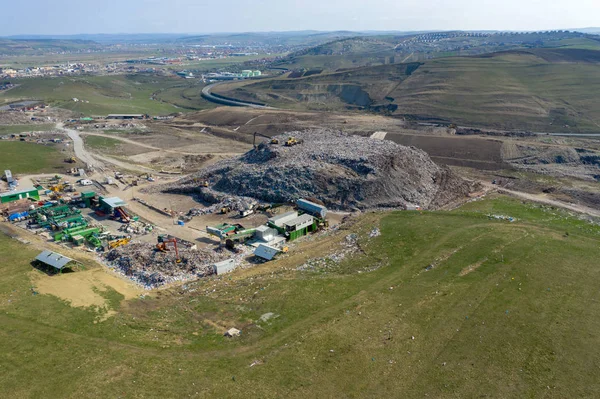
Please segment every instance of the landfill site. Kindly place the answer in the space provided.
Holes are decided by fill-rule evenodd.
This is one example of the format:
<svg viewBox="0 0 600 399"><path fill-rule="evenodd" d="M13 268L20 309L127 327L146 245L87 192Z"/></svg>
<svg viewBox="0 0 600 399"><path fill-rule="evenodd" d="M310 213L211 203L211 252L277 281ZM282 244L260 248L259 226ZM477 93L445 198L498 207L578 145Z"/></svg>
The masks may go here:
<svg viewBox="0 0 600 399"><path fill-rule="evenodd" d="M52 252L37 259L49 272L77 271L77 263L60 252L60 248L91 253L106 267L147 290L214 275L220 275L274 260L294 251L296 243L340 227L343 219L354 213L380 209L415 211L450 207L465 200L478 187L456 175L449 167L436 165L424 151L385 140L346 134L330 129L309 129L272 136L254 135L254 147L245 153L234 154L213 162L190 174L159 172L153 173L128 170L106 162L107 158L85 151L76 157L65 158L65 174L26 176L14 176L10 170L5 170L2 183L8 190L0 194L0 211L7 222L54 245ZM80 157L85 165L74 167Z"/></svg>

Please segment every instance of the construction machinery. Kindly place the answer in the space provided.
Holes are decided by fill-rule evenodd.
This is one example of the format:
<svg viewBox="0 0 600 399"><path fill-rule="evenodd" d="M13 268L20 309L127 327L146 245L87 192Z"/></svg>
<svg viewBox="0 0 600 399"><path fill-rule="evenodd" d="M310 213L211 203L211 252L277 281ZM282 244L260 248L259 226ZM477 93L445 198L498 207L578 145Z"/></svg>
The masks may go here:
<svg viewBox="0 0 600 399"><path fill-rule="evenodd" d="M130 238L120 238L122 239L118 239L110 241L108 243L109 248L112 249L116 248L120 246L128 244L130 242Z"/></svg>
<svg viewBox="0 0 600 399"><path fill-rule="evenodd" d="M220 211L221 214L226 214L230 212L231 212L231 207L227 206L223 207L222 207Z"/></svg>
<svg viewBox="0 0 600 399"><path fill-rule="evenodd" d="M69 157L71 158L66 158L64 161L64 162L69 163L76 163L76 158L74 157Z"/></svg>
<svg viewBox="0 0 600 399"><path fill-rule="evenodd" d="M293 136L291 136L285 141L284 145L288 147L303 143L302 142L302 140L297 138Z"/></svg>
<svg viewBox="0 0 600 399"><path fill-rule="evenodd" d="M179 255L177 244L177 239L175 238L168 239L162 235L158 235L158 242L156 246L157 249L162 252L166 252L170 251L170 250L167 245L167 244L172 243L175 251L176 257L176 263L181 263L181 259Z"/></svg>
<svg viewBox="0 0 600 399"><path fill-rule="evenodd" d="M272 144L279 144L279 140L275 138L270 138L272 137L256 132L253 135L253 144L254 148L257 148L256 141L256 136L260 136L268 139L271 145Z"/></svg>

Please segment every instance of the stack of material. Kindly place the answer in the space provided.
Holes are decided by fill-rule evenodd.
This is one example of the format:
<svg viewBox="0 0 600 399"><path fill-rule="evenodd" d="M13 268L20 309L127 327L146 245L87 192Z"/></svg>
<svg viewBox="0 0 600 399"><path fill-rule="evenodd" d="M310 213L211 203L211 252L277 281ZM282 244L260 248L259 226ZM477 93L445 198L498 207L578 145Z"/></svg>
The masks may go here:
<svg viewBox="0 0 600 399"><path fill-rule="evenodd" d="M122 225L118 230L126 233L136 235L145 235L151 232L154 228L154 226L150 224L139 221L132 221Z"/></svg>
<svg viewBox="0 0 600 399"><path fill-rule="evenodd" d="M253 207L258 203L255 199L247 197L230 197L224 198L223 194L214 193L206 189L204 199L212 201L212 202L217 201L217 203L205 208L193 208L189 210L186 216L190 219L195 216L198 216L215 213L219 213L224 208L228 208L232 211L236 212L254 208Z"/></svg>
<svg viewBox="0 0 600 399"><path fill-rule="evenodd" d="M109 265L129 278L149 289L155 288L172 282L189 280L214 274L213 264L232 257L231 253L226 250L217 251L205 249L191 250L184 248L178 248L181 262L177 264L175 251L162 252L157 250L154 245L147 243L131 243L131 244L113 249L105 255Z"/></svg>
<svg viewBox="0 0 600 399"><path fill-rule="evenodd" d="M216 203L224 197L233 195L249 197L272 203L288 202L299 198L314 197L321 199L328 207L341 209L387 207L404 207L407 203L418 204L423 208L437 208L465 197L471 190L471 184L455 175L449 168L436 165L425 152L412 147L401 146L390 141L347 135L342 133L320 129L303 132L293 132L278 136L280 144L289 136L294 136L302 143L289 147L279 145L263 144L239 157L214 164L198 174L162 188L166 192L199 194L204 199ZM200 180L211 180L210 190L199 186L194 182Z"/></svg>

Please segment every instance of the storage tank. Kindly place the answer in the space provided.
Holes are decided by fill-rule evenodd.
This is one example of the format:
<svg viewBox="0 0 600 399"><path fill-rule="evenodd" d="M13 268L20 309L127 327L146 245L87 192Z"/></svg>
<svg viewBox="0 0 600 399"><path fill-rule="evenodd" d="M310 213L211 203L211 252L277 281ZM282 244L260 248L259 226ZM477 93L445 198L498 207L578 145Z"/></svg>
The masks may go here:
<svg viewBox="0 0 600 399"><path fill-rule="evenodd" d="M304 199L300 199L295 202L298 208L308 213L319 217L322 219L326 218L327 211L326 207L309 201Z"/></svg>

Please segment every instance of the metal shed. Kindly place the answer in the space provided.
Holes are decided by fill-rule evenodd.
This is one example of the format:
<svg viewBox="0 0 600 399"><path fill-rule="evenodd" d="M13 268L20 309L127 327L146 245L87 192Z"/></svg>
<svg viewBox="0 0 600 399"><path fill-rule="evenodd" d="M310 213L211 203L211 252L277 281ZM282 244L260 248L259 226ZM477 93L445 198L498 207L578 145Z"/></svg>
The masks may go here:
<svg viewBox="0 0 600 399"><path fill-rule="evenodd" d="M58 253L53 252L48 250L45 250L34 259L42 263L52 267L61 272L69 263L74 262L74 260Z"/></svg>
<svg viewBox="0 0 600 399"><path fill-rule="evenodd" d="M262 244L260 244L256 250L255 249L254 255L264 259L267 260L272 260L280 251L278 248L272 247L268 245Z"/></svg>

